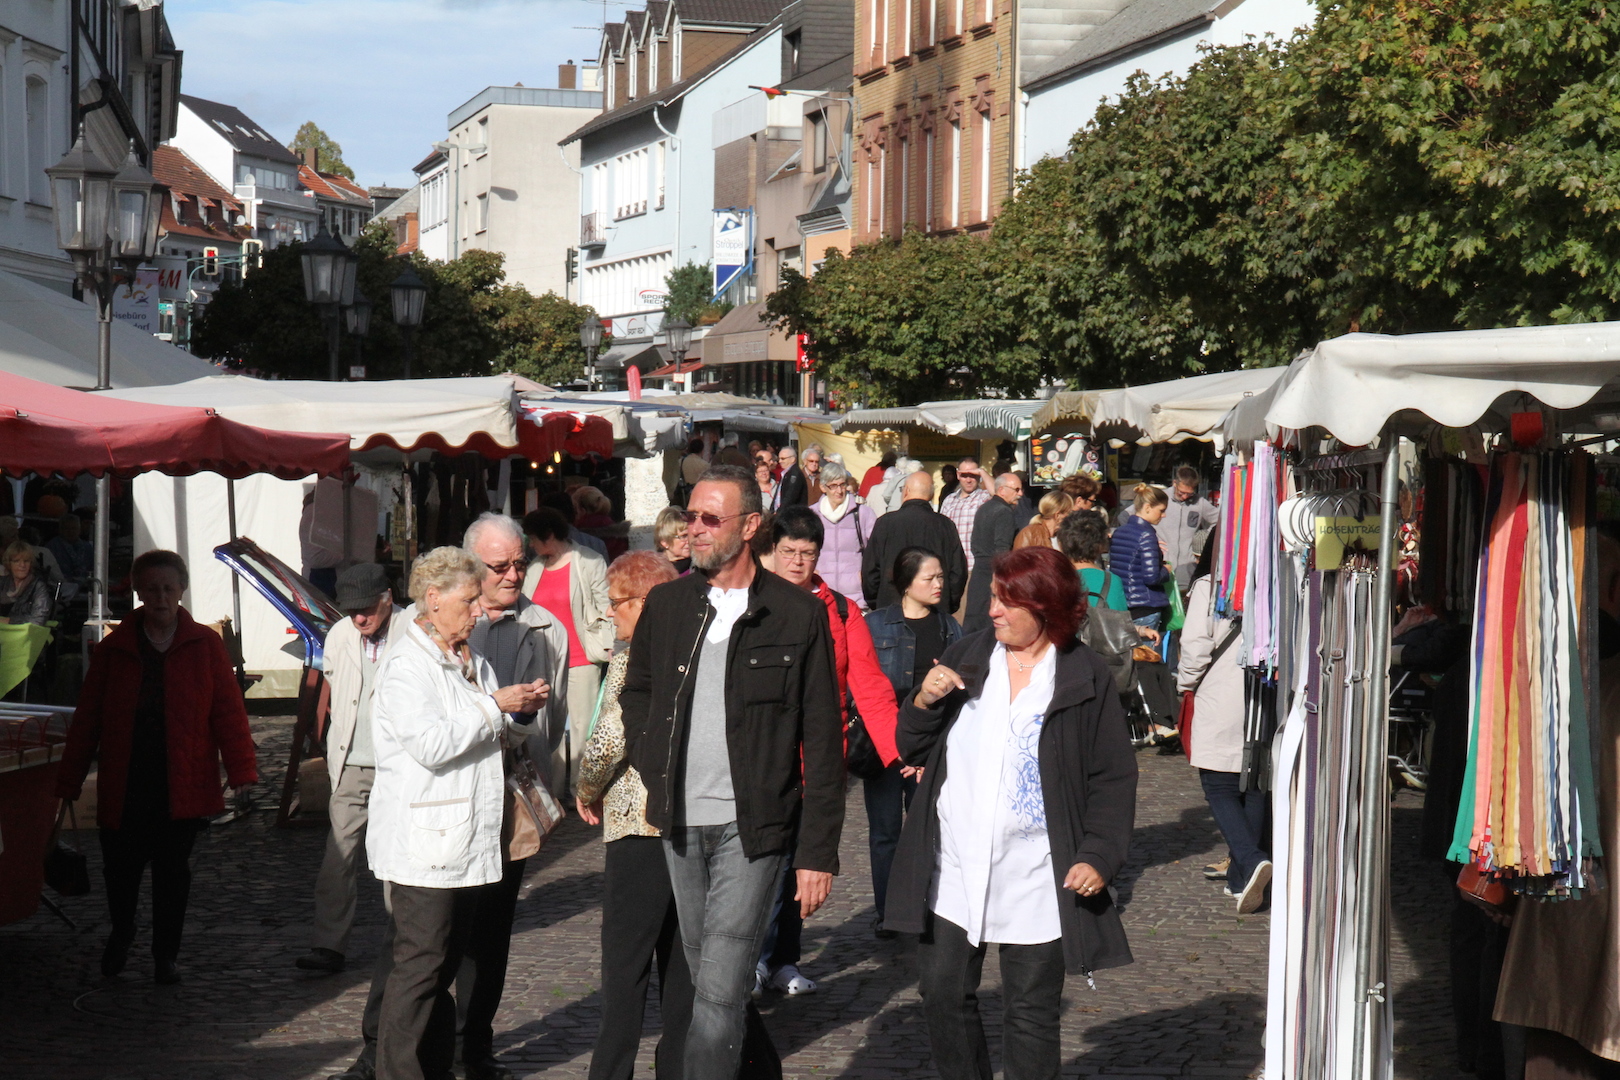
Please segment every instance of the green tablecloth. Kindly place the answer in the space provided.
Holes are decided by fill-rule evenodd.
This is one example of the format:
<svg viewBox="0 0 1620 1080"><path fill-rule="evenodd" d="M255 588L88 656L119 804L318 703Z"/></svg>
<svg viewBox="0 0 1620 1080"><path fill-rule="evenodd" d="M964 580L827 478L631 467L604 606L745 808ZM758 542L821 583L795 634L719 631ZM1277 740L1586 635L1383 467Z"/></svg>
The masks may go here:
<svg viewBox="0 0 1620 1080"><path fill-rule="evenodd" d="M52 636L50 627L33 624L16 625L0 625L0 695L6 694L26 678Z"/></svg>

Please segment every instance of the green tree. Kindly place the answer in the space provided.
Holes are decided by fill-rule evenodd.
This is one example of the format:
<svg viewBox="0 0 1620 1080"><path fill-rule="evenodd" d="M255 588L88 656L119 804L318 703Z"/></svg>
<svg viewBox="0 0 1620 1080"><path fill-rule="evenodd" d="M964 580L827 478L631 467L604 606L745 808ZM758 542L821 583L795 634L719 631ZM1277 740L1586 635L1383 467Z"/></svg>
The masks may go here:
<svg viewBox="0 0 1620 1080"><path fill-rule="evenodd" d="M666 296L662 312L666 320L684 319L690 325L697 325L705 315L715 313L722 314L733 306L729 303L715 304L711 302L713 279L711 264L690 262L670 270L665 282Z"/></svg>
<svg viewBox="0 0 1620 1080"><path fill-rule="evenodd" d="M306 149L314 149L317 153L317 171L333 173L353 181L355 177L353 170L342 161L342 147L312 121L307 121L298 129L288 149L301 156Z"/></svg>

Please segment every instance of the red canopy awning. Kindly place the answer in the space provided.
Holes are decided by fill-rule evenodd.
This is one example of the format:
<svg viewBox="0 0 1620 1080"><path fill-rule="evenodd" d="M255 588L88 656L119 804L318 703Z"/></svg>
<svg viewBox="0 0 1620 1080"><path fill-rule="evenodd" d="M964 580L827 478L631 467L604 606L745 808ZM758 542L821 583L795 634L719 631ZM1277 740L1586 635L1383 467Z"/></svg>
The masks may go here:
<svg viewBox="0 0 1620 1080"><path fill-rule="evenodd" d="M613 452L613 425L604 417L594 414L556 409L525 402L519 413L527 423L520 423L520 451L531 460L544 460L558 451L580 457L593 453L603 457L611 457Z"/></svg>
<svg viewBox="0 0 1620 1080"><path fill-rule="evenodd" d="M0 371L0 472L20 476L28 473L130 477L150 470L176 476L210 471L233 479L264 472L286 479L340 473L349 463L349 436L342 434L315 434L272 431L230 421L205 408L165 406L126 401L59 387Z"/></svg>

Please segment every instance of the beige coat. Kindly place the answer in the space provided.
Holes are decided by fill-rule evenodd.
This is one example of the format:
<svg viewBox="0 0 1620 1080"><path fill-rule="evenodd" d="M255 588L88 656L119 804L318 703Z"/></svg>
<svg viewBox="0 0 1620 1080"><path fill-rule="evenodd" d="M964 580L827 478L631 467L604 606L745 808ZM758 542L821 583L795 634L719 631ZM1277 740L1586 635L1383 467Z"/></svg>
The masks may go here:
<svg viewBox="0 0 1620 1080"><path fill-rule="evenodd" d="M1241 771L1244 739L1245 698L1244 677L1240 662L1242 641L1232 641L1211 668L1212 653L1231 634L1241 634L1240 628L1230 620L1217 619L1212 612L1212 578L1208 574L1194 583L1186 604L1186 621L1181 633L1177 688L1183 693L1197 683L1191 741L1190 765L1202 769L1233 773Z"/></svg>
<svg viewBox="0 0 1620 1080"><path fill-rule="evenodd" d="M1620 811L1615 784L1620 783L1620 657L1603 662L1599 675L1601 688L1602 759L1599 765L1599 831L1606 862L1607 889L1589 892L1580 899L1550 902L1519 901L1503 964L1495 1010L1496 1021L1556 1031L1573 1039L1600 1057L1620 1062L1620 879L1613 856L1620 848Z"/></svg>
<svg viewBox="0 0 1620 1080"><path fill-rule="evenodd" d="M608 592L606 577L607 561L596 553L574 544L571 551L563 557L560 565L571 565L570 590L575 631L586 653L586 659L596 663L605 663L611 659L615 632L612 622L607 618ZM524 579L522 594L531 599L545 568L536 560L530 566Z"/></svg>
<svg viewBox="0 0 1620 1080"><path fill-rule="evenodd" d="M330 687L330 710L326 739L326 759L331 787L335 791L352 745L359 711L362 680L362 666L365 662L361 637L351 618L345 617L333 625L324 644L323 671ZM396 605L389 622L388 643L395 642L406 624L405 612Z"/></svg>

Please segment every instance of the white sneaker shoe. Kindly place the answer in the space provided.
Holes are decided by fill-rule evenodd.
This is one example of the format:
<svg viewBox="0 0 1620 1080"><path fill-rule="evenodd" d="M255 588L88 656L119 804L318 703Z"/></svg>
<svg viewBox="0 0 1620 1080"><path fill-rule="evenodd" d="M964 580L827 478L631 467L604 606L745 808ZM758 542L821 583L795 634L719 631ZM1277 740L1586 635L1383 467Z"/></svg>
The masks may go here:
<svg viewBox="0 0 1620 1080"><path fill-rule="evenodd" d="M767 969L765 963L761 962L756 965L754 985L751 994L751 998L756 1001L762 999L767 979Z"/></svg>
<svg viewBox="0 0 1620 1080"><path fill-rule="evenodd" d="M1273 864L1268 860L1264 860L1254 869L1248 882L1238 897L1236 908L1237 914L1244 915L1252 913L1262 905L1266 888L1272 879Z"/></svg>
<svg viewBox="0 0 1620 1080"><path fill-rule="evenodd" d="M787 964L776 970L771 976L768 983L770 988L793 996L812 994L817 991L817 984L801 974L795 965Z"/></svg>

